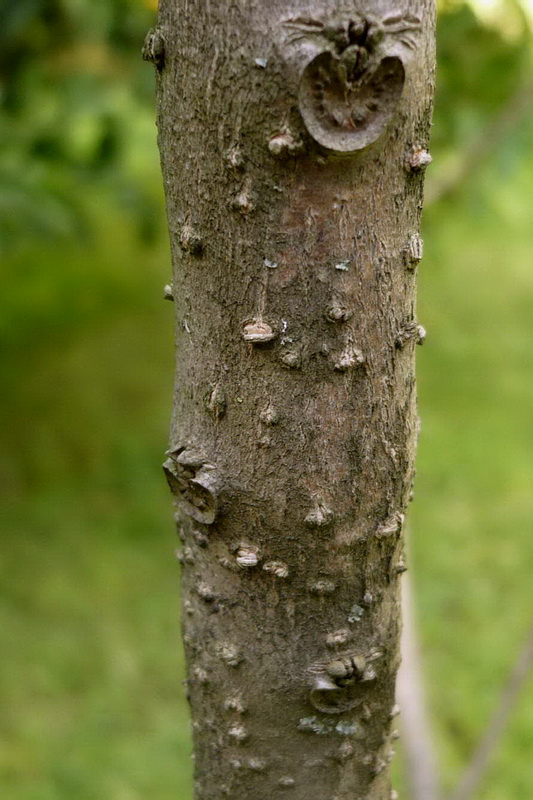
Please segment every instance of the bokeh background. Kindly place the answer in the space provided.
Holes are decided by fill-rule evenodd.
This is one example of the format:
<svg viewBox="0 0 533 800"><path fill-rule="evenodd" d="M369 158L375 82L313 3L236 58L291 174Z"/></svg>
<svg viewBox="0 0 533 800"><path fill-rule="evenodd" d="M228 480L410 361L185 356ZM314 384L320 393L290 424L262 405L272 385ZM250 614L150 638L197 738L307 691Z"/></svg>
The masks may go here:
<svg viewBox="0 0 533 800"><path fill-rule="evenodd" d="M170 501L160 467L167 439L173 373L172 306L161 299L170 268L154 121L153 72L139 57L145 31L154 24L156 3L143 0L1 0L0 7L0 222L1 290L0 495L1 560L0 659L1 702L0 793L7 800L172 800L191 797L191 766L187 709L182 690L183 667L179 636L178 572ZM533 530L533 90L531 60L533 9L517 0L476 0L440 4L438 88L424 223L425 257L420 268L419 318L428 329L428 340L417 358L422 426L415 502L411 505L412 566L431 712L444 784L452 787L485 725L532 620ZM533 686L529 683L478 800L525 800L533 795Z"/></svg>

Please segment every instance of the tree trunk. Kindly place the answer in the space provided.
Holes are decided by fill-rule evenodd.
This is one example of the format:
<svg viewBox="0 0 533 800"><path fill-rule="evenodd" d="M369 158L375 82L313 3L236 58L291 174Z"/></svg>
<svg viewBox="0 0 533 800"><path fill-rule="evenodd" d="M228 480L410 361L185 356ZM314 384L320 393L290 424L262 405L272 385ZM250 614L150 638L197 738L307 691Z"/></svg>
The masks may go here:
<svg viewBox="0 0 533 800"><path fill-rule="evenodd" d="M167 202L174 272L169 294L175 300L177 364L171 442L164 468L175 499L183 548L183 623L193 724L196 800L262 800L287 796L300 800L388 800L400 627L399 576L403 570L402 523L412 484L416 428L414 349L425 333L415 320L415 275L422 248L419 227L434 77L434 6L427 0L412 0L408 11L385 0L358 5L340 0L231 0L162 0L157 28L148 35L144 53L157 66L159 139Z"/></svg>

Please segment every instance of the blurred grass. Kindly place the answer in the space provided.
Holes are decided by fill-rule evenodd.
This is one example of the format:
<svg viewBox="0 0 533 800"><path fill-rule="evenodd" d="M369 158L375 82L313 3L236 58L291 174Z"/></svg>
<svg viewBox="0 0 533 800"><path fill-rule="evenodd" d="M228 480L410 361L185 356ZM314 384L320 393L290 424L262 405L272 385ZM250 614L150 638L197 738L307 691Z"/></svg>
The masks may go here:
<svg viewBox="0 0 533 800"><path fill-rule="evenodd" d="M432 705L448 786L483 732L510 668L516 658L533 619L530 585L533 568L533 496L532 487L533 409L533 280L530 221L533 214L533 160L531 156L511 175L501 172L497 163L488 166L475 189L429 210L425 220L426 256L420 270L419 314L431 333L418 361L422 433L418 456L416 499L411 511L414 546L414 573ZM530 680L497 761L479 796L481 800L520 799L533 794L533 765L525 754L533 739L533 684Z"/></svg>
<svg viewBox="0 0 533 800"><path fill-rule="evenodd" d="M0 683L2 688L0 762L0 791L11 800L134 800L191 796L189 725L181 684L183 673L178 614L178 573L170 502L160 470L170 415L172 383L172 306L161 299L170 271L151 107L143 106L138 114L126 90L111 90L108 97L120 98L121 130L128 132L127 144L96 177L85 162L60 182L67 195L77 187L84 213L80 232L50 239L33 230L6 253L1 280L0 342L5 353L0 369L0 524L1 528ZM533 261L531 253L533 206L533 114L529 113L511 141L503 142L489 163L456 193L425 211L425 257L420 268L419 318L428 329L428 340L417 356L422 427L415 501L410 509L414 575L432 711L446 785L452 785L486 723L532 616L533 506L531 455L533 448ZM436 175L466 136L484 126L483 105L492 112L491 83L504 66L506 92L524 64L507 42L499 43L491 73L480 54L470 71L459 114L452 116L464 63L453 70L457 15L442 33L441 111L435 129ZM479 800L520 800L532 796L533 686L529 685ZM85 147L94 128L85 108L69 136ZM476 106L473 70L490 77ZM116 163L143 188L116 178ZM490 67L494 30L483 39ZM472 17L461 10L462 27L473 27Z"/></svg>
<svg viewBox="0 0 533 800"><path fill-rule="evenodd" d="M116 218L111 225L102 220L100 238L89 251L77 245L39 254L31 250L17 256L17 269L23 281L34 268L53 276L53 286L35 306L35 331L17 330L18 311L12 308L10 357L3 365L1 409L2 535L0 633L2 704L0 763L1 796L23 800L174 797L177 786L190 795L189 742L187 715L180 683L183 671L179 636L178 577L171 509L159 464L166 445L172 385L172 307L160 299L169 268L165 241L143 253L131 229ZM33 311L33 294L26 306ZM32 281L35 298L41 293Z"/></svg>

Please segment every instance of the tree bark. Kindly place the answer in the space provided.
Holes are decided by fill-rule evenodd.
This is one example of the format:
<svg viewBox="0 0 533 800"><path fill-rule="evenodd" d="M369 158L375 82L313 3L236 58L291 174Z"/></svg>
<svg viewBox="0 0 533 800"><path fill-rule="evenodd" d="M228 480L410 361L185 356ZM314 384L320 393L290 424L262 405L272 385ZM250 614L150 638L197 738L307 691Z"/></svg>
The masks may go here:
<svg viewBox="0 0 533 800"><path fill-rule="evenodd" d="M434 78L434 9L430 0L413 0L408 9L384 2L244 0L162 0L157 28L148 35L144 55L157 65L158 125L174 271L168 294L175 300L177 357L173 421L165 471L174 496L183 548L183 622L195 755L196 800L260 800L289 796L298 800L388 800L391 795L389 772L400 627L399 576L403 570L402 519L411 490L416 432L414 349L425 333L415 318L415 275L422 248L419 228Z"/></svg>

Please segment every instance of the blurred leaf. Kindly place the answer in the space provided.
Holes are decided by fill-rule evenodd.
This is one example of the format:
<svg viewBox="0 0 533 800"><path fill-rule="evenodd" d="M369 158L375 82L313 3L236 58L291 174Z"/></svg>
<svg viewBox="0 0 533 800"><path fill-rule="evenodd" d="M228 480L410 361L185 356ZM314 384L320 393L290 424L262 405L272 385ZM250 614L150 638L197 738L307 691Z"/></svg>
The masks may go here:
<svg viewBox="0 0 533 800"><path fill-rule="evenodd" d="M75 238L91 226L89 195L103 191L109 197L114 194L117 207L124 203L124 187L130 185L129 194L139 200L126 204L122 210L130 209L142 238L152 235L158 211L152 199L159 183L158 162L155 147L154 103L152 95L153 77L140 58L141 43L154 15L140 4L131 0L51 0L5 0L0 8L0 73L2 121L0 131L0 248L5 252L32 238ZM143 160L132 173L130 153L135 148ZM142 215L138 213L139 201L144 206Z"/></svg>

